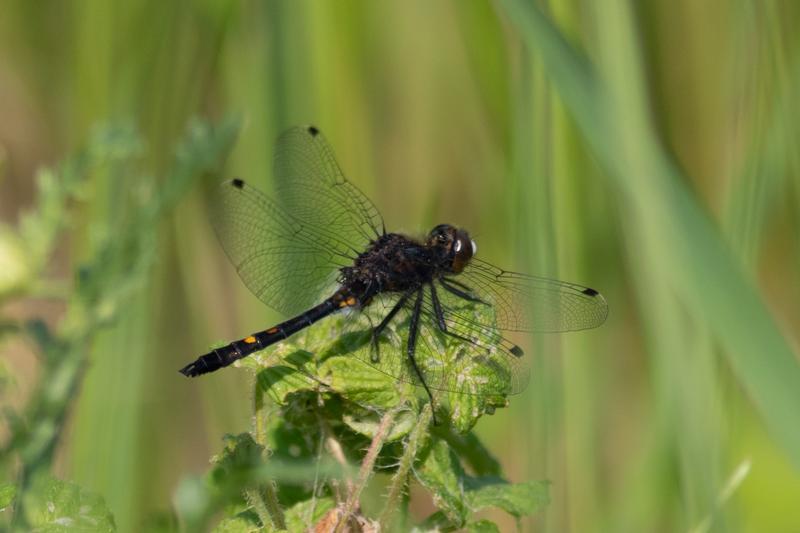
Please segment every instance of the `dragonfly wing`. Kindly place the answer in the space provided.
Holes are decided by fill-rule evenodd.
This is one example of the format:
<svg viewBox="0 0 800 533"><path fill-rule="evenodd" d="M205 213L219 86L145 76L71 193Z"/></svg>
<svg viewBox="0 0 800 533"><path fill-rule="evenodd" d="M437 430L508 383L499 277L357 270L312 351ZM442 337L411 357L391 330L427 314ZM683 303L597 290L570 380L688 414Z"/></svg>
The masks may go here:
<svg viewBox="0 0 800 533"><path fill-rule="evenodd" d="M276 144L274 163L274 174L276 185L276 196L287 211L297 218L340 238L350 244L356 251L362 251L370 241L385 233L382 217L371 201L354 185L346 179L335 158L333 151L321 132L313 126L300 126L288 130L280 136Z"/></svg>
<svg viewBox="0 0 800 533"><path fill-rule="evenodd" d="M478 315L460 317L465 321L473 321L483 325L494 326L507 331L554 332L576 331L597 327L607 319L608 307L603 296L595 290L582 285L506 271L474 257L461 274L442 279L443 290L451 295L462 293L494 307L496 324L489 324Z"/></svg>
<svg viewBox="0 0 800 533"><path fill-rule="evenodd" d="M262 301L278 311L287 315L297 314L318 303L321 294L335 283L339 268L351 263L352 259L340 251L348 248L347 243L298 219L286 211L273 200L242 180L233 180L221 184L217 202L213 209L212 222L224 249L246 286Z"/></svg>

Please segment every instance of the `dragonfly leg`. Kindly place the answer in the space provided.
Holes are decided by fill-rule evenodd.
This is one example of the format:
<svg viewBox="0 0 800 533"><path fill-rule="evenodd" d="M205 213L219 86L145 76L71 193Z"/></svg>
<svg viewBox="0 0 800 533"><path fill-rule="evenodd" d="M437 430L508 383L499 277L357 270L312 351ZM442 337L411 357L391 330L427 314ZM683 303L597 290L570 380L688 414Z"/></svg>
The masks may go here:
<svg viewBox="0 0 800 533"><path fill-rule="evenodd" d="M471 294L470 295L471 289L465 285L452 279L441 278L440 283L443 288L449 292L466 300L472 302L480 303L485 305L489 305L487 302Z"/></svg>
<svg viewBox="0 0 800 533"><path fill-rule="evenodd" d="M410 323L407 349L407 353L411 365L429 397L431 404L434 424L438 425L435 414L435 403L432 393L425 380L417 364L415 357L415 353L419 327L419 321L421 313L423 298L424 294L422 288L418 289Z"/></svg>
<svg viewBox="0 0 800 533"><path fill-rule="evenodd" d="M466 337L450 331L447 327L443 310L440 303L436 289L432 282L430 286L431 297L435 316L437 324L441 332L451 337L472 345L479 346L473 340Z"/></svg>
<svg viewBox="0 0 800 533"><path fill-rule="evenodd" d="M379 336L394 317L406 303L412 292L405 292L390 311L376 327L372 329L371 340L371 351L370 358L373 363L378 363L380 358L379 349Z"/></svg>

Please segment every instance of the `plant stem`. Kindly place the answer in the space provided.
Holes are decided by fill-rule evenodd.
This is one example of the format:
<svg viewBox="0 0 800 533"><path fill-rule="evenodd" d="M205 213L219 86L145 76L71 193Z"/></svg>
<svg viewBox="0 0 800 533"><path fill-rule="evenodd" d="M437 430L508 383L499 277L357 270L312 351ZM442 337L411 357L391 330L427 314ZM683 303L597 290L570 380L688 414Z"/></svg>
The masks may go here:
<svg viewBox="0 0 800 533"><path fill-rule="evenodd" d="M285 529L285 527L281 528L275 524L264 497L263 499L258 486L254 488L245 489L244 493L246 501L252 506L263 526L267 526L271 524L278 529Z"/></svg>
<svg viewBox="0 0 800 533"><path fill-rule="evenodd" d="M317 417L324 436L325 445L332 457L345 468L348 466L346 457L344 455L341 445L334 435L333 431L327 421L317 412ZM338 483L334 481L331 484L337 503L346 500L342 496ZM348 478L346 479L347 497L354 491L353 481Z"/></svg>
<svg viewBox="0 0 800 533"><path fill-rule="evenodd" d="M279 504L274 484L270 481L259 487L245 491L247 498L254 507L263 525L267 526L270 522L275 529L286 530L285 517ZM267 434L265 421L267 416L263 392L256 381L255 394L255 441L264 448L264 455L268 455L267 440Z"/></svg>
<svg viewBox="0 0 800 533"><path fill-rule="evenodd" d="M398 505L400 498L404 491L410 470L413 465L418 449L424 445L432 415L431 403L426 403L419 417L418 422L408 439L397 470L391 481L390 490L383 510L379 518L379 531L388 530L388 525Z"/></svg>
<svg viewBox="0 0 800 533"><path fill-rule="evenodd" d="M373 472L374 465L377 457L381 449L398 409L393 409L386 412L382 418L380 424L363 460L359 473L357 482L350 494L348 498L338 524L335 530L336 533L343 531L350 516L353 510L357 507L361 494Z"/></svg>

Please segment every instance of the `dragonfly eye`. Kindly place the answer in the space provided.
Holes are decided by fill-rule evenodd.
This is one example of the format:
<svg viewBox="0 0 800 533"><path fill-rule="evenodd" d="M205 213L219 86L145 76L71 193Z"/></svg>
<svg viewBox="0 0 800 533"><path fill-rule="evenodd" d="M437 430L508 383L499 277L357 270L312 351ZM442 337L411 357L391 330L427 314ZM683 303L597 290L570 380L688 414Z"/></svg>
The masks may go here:
<svg viewBox="0 0 800 533"><path fill-rule="evenodd" d="M454 249L456 253L460 252L462 248L462 242L459 238L459 240L457 240L454 246Z"/></svg>

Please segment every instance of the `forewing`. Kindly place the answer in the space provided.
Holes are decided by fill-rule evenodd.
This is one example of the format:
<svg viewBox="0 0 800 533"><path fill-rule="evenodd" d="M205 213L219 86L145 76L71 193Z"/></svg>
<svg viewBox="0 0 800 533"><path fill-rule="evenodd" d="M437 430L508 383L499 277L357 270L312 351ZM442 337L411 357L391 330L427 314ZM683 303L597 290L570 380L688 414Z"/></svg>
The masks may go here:
<svg viewBox="0 0 800 533"><path fill-rule="evenodd" d="M461 318L466 322L472 321L479 325L492 326L508 331L551 332L577 331L597 327L607 319L608 307L603 296L595 290L581 285L506 271L474 257L462 273L444 280L451 288L476 298L495 308L496 324L489 324L478 315L465 315Z"/></svg>
<svg viewBox="0 0 800 533"><path fill-rule="evenodd" d="M349 244L325 231L303 222L281 208L275 201L241 180L233 180L222 184L213 210L212 221L222 246L245 284L260 300L282 313L289 315L300 313L318 302L323 292L335 283L339 268L351 264L351 260L343 251Z"/></svg>
<svg viewBox="0 0 800 533"><path fill-rule="evenodd" d="M354 185L346 179L339 166L330 147L321 132L312 126L299 126L282 133L276 144L274 164L274 174L276 186L276 197L292 216L316 227L321 228L347 242L357 251L361 251L372 240L384 232L383 221L378 211L369 199Z"/></svg>

